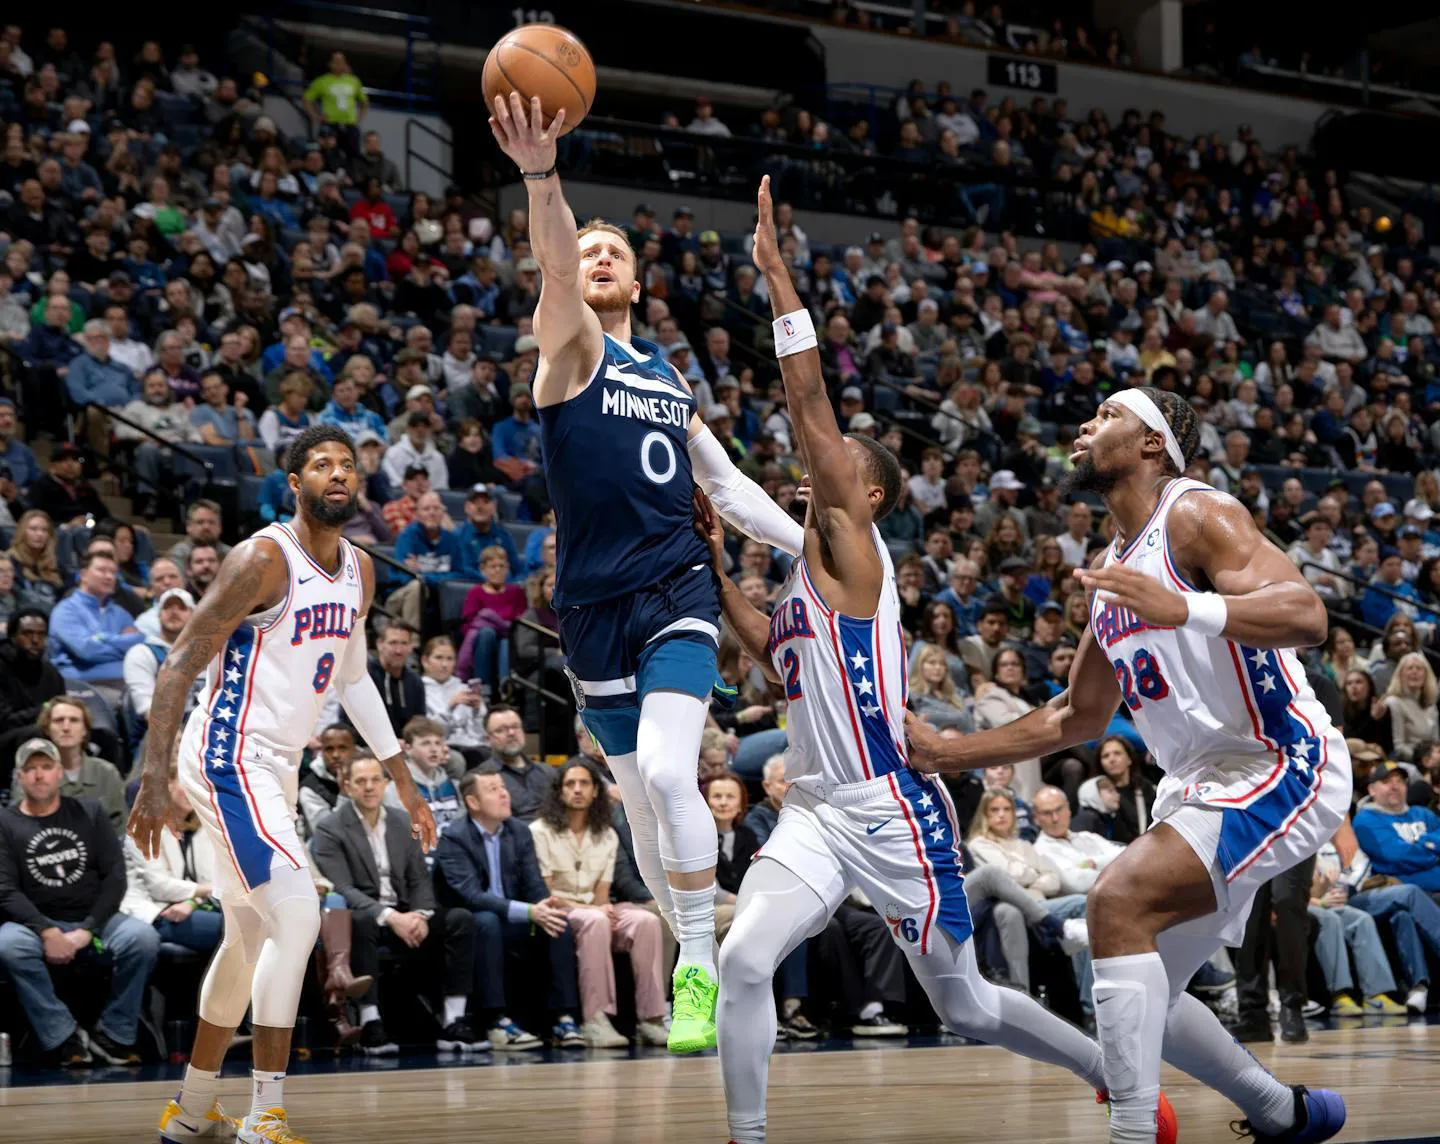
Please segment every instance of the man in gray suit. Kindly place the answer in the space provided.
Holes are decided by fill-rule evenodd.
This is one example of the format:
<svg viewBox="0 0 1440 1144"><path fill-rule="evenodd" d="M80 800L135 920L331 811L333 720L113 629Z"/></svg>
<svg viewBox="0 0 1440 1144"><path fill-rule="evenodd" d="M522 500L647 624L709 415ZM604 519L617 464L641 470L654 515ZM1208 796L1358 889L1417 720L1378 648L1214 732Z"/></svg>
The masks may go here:
<svg viewBox="0 0 1440 1144"><path fill-rule="evenodd" d="M352 914L352 966L357 976L369 974L377 980L360 1002L361 1048L368 1055L395 1055L399 1047L388 1038L378 1009L379 943L407 962L422 984L417 991L425 993L438 975L444 982L443 1028L436 1046L443 1051L472 1052L489 1050L490 1044L472 1030L466 1011L473 986L476 930L473 913L463 908L437 909L433 884L420 848L411 835L411 819L401 810L383 805L388 779L378 761L368 755L350 762L343 789L350 796L318 824L312 846L317 868L345 898Z"/></svg>

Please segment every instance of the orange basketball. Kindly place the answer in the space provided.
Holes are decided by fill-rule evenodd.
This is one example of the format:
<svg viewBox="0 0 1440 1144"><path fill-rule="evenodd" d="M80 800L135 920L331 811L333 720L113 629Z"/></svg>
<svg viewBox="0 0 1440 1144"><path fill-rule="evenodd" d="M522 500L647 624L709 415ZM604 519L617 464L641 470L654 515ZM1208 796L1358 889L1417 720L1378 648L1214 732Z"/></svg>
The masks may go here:
<svg viewBox="0 0 1440 1144"><path fill-rule="evenodd" d="M487 109L493 115L495 96L518 92L528 105L532 97L539 96L547 125L561 107L566 111L562 134L573 130L590 111L595 96L596 76L593 60L583 43L568 30L552 24L534 23L514 29L499 40L489 52L484 65L482 83Z"/></svg>

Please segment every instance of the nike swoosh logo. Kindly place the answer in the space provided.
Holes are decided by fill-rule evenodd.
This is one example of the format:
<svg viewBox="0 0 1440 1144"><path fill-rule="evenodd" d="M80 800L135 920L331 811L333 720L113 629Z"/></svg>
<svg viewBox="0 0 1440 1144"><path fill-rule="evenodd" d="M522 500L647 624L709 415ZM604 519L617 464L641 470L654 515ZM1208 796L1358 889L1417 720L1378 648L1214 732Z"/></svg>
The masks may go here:
<svg viewBox="0 0 1440 1144"><path fill-rule="evenodd" d="M307 583L316 577L312 574L312 576L298 579L298 584L303 585Z"/></svg>
<svg viewBox="0 0 1440 1144"><path fill-rule="evenodd" d="M867 826L866 831L867 835L873 835L885 826L891 819L887 818L887 819L877 824Z"/></svg>

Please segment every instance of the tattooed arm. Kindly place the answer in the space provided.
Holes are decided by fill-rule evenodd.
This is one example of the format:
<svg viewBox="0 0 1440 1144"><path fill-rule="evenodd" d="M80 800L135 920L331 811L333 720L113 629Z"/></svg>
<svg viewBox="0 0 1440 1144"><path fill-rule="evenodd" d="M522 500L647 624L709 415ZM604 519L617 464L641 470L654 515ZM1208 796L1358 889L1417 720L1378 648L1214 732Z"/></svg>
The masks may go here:
<svg viewBox="0 0 1440 1144"><path fill-rule="evenodd" d="M158 670L152 698L141 783L127 829L146 858L159 857L161 831L170 825L171 807L168 785L170 762L180 728L187 697L196 678L222 649L244 617L281 601L288 586L288 566L277 542L259 537L239 545L225 557L216 577Z"/></svg>

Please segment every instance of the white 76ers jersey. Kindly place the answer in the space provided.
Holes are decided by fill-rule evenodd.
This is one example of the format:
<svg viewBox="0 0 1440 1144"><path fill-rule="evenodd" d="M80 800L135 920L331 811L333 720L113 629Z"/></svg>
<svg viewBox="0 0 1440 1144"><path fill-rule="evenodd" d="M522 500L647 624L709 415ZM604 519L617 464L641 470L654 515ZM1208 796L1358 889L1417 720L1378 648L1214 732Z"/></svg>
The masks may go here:
<svg viewBox="0 0 1440 1144"><path fill-rule="evenodd" d="M1110 661L1124 702L1149 748L1166 775L1154 813L1159 820L1185 799L1243 807L1266 793L1289 773L1299 776L1309 789L1312 777L1326 766L1348 788L1349 762L1344 743L1307 681L1294 650L1255 648L1181 628L1155 627L1097 593L1091 601L1091 628L1096 643ZM1199 481L1179 478L1167 485L1150 520L1123 549L1113 544L1106 556L1105 565L1120 563L1153 577L1175 591L1190 594L1199 590L1181 576L1170 554L1167 527L1168 512L1179 498L1194 490L1215 491Z"/></svg>
<svg viewBox="0 0 1440 1144"><path fill-rule="evenodd" d="M333 679L344 656L363 602L363 586L357 554L347 540L340 540L340 567L332 577L314 561L287 524L275 523L254 534L279 544L290 570L287 596L276 606L245 618L208 667L202 701L207 749L225 749L227 740L251 740L257 745L287 754L301 751L308 742Z"/></svg>
<svg viewBox="0 0 1440 1144"><path fill-rule="evenodd" d="M900 607L889 554L872 525L872 534L883 565L882 590L872 618L854 618L837 613L823 601L808 573L803 555L795 560L771 619L767 650L780 677L788 703L786 778L819 793L831 786L862 782L908 768L903 719L908 693L905 652L900 624Z"/></svg>

